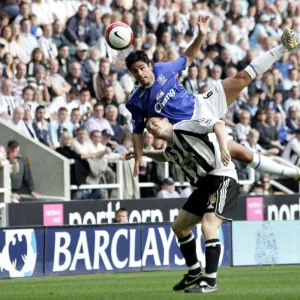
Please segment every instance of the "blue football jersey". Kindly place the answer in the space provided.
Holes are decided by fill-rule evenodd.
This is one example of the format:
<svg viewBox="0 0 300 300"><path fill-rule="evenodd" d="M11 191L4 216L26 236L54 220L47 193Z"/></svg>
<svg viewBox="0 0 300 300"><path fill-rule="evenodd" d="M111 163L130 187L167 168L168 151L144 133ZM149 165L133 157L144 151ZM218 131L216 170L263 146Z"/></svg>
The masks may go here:
<svg viewBox="0 0 300 300"><path fill-rule="evenodd" d="M177 73L185 69L187 62L187 58L184 56L180 56L177 60L170 62L160 62L155 64L153 70L155 77L154 83L149 87L137 86L129 97L126 104L127 109L131 112L134 128L134 133L141 133L144 129L144 119L151 116L159 116L168 118L172 124L185 120L189 120L193 117L195 99L193 95L187 93L179 83L176 77Z"/></svg>

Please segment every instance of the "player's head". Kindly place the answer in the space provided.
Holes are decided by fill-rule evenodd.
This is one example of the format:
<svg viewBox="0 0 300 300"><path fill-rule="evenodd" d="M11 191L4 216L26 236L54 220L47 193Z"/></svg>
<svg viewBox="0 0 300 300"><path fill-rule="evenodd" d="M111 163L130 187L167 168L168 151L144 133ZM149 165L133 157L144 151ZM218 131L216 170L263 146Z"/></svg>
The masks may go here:
<svg viewBox="0 0 300 300"><path fill-rule="evenodd" d="M146 86L152 84L155 78L152 68L151 62L148 56L143 51L139 50L131 52L128 56L127 56L125 60L127 68L131 72L134 77L142 86Z"/></svg>
<svg viewBox="0 0 300 300"><path fill-rule="evenodd" d="M173 126L169 121L167 118L159 117L151 117L146 120L146 127L149 133L151 133L154 137L155 138L162 139L169 142L172 137L173 133Z"/></svg>

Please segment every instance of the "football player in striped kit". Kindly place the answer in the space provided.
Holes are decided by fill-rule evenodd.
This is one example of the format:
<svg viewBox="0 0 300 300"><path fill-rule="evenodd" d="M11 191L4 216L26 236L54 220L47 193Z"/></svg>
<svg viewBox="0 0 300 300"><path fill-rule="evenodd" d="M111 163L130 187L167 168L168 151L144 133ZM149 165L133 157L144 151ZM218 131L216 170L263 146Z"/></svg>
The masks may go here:
<svg viewBox="0 0 300 300"><path fill-rule="evenodd" d="M178 216L172 225L172 229L177 237L181 250L189 270L182 280L174 286L173 290L184 290L189 293L208 293L217 291L216 278L221 247L217 232L224 219L231 222L236 206L239 188L237 174L231 158L237 159L261 172L280 175L299 180L298 170L280 165L266 157L253 153L228 137L224 121L213 119L186 120L172 125L167 118L159 117L151 117L146 122L146 128L154 137L167 141L167 146L165 150L149 151L143 151L143 155L159 161L167 161L179 164L192 186L197 187L184 205ZM196 245L192 230L194 226L201 222L202 226L202 231L205 241L206 249L205 256L206 260L205 275L203 275L196 253ZM134 158L134 152L129 152L125 158L129 159ZM194 288L185 289L193 284L197 284Z"/></svg>

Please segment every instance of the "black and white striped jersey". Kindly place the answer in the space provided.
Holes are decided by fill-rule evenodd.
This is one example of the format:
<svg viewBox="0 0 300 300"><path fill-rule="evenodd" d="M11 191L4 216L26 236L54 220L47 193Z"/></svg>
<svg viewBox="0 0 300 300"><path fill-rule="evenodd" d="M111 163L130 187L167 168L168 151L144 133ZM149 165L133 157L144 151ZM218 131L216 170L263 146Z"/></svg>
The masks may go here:
<svg viewBox="0 0 300 300"><path fill-rule="evenodd" d="M174 142L172 146L168 146L165 150L164 155L167 161L180 165L187 178L188 178L192 185L196 185L199 179L207 175L224 176L230 177L238 181L237 175L234 164L231 162L226 167L222 164L218 141L216 136L213 132L213 126L219 120L215 119L207 119L202 118L195 120L189 120L180 122L174 125L173 130L173 138Z"/></svg>

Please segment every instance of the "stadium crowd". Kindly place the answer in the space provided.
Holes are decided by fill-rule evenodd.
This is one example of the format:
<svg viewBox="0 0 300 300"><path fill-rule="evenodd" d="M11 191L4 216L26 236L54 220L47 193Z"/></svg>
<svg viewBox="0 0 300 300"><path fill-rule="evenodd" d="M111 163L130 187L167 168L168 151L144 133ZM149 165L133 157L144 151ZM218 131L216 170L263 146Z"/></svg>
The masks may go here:
<svg viewBox="0 0 300 300"><path fill-rule="evenodd" d="M284 27L290 26L300 41L300 0L234 0L230 1L212 0L201 1L185 0L91 0L87 1L59 0L2 0L0 6L0 118L17 130L76 162L72 166L72 184L83 184L112 183L116 181L116 171L107 159L124 159L124 154L132 148L132 135L131 115L125 106L127 96L133 91L135 84L133 76L126 70L124 59L133 50L144 50L154 62L174 60L181 55L197 34L199 15L210 15L209 32L205 44L191 66L179 75L179 80L187 91L193 94L204 93L211 84L234 75L247 66L254 57L278 44ZM266 155L280 155L300 166L300 48L286 54L265 74L257 78L248 88L244 89L230 107L224 119L233 137L248 148ZM105 41L104 34L107 26L116 21L122 21L131 26L135 36L133 44L125 50L117 51L110 48ZM166 183L161 162L148 163L138 179L144 182ZM128 181L125 198L139 198L138 180L132 174L132 162L126 162L124 173ZM76 195L77 199L115 197L114 190L106 194L99 190L88 190ZM144 132L144 147L148 149L164 149L164 141L154 139L150 133ZM184 181L183 175L177 167L171 166L171 175L175 180ZM141 197L155 196L157 191L141 190ZM244 172L241 165L239 172L240 178L244 178Z"/></svg>

